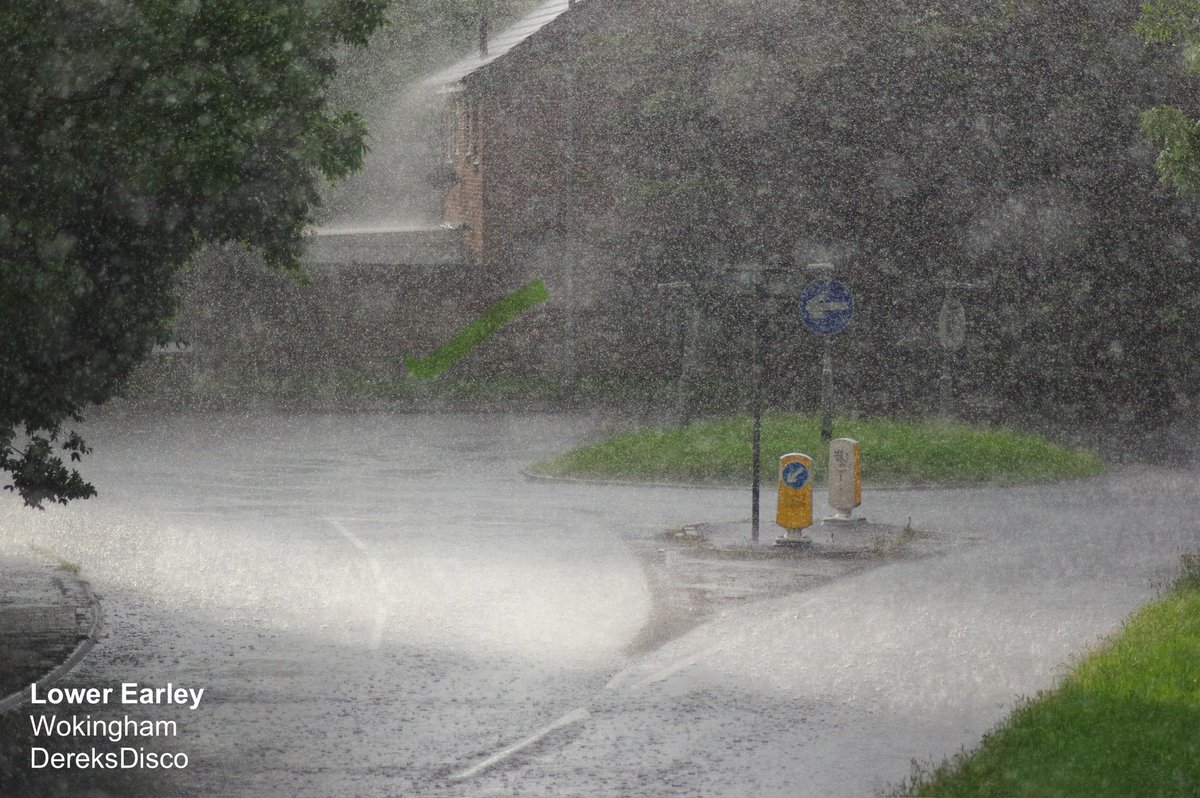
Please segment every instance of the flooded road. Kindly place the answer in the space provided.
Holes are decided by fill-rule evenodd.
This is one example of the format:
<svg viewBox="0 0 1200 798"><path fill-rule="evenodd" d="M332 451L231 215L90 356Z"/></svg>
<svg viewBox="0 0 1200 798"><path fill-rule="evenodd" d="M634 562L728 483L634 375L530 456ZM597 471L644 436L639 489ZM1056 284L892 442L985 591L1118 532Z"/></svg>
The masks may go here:
<svg viewBox="0 0 1200 798"><path fill-rule="evenodd" d="M435 794L445 777L584 702L625 664L624 648L646 621L650 600L641 565L624 539L692 519L696 512L737 515L735 491L653 491L630 503L601 488L529 482L519 471L531 462L594 434L594 425L574 417L416 416L378 414L347 416L230 415L99 425L91 437L97 449L86 474L102 493L98 499L30 514L6 496L0 520L52 556L78 564L101 596L106 614L103 638L68 682L80 685L128 681L205 687L205 701L196 710L147 713L179 720L178 747L190 753L190 768L169 780L189 795L310 795Z"/></svg>
<svg viewBox="0 0 1200 798"><path fill-rule="evenodd" d="M105 602L102 640L62 686L87 687L125 682L206 690L198 707L109 707L96 713L178 720L178 736L134 743L189 754L187 770L157 774L153 793L193 796L864 795L900 782L913 758L938 760L974 743L1020 698L1052 685L1076 657L1170 580L1180 553L1200 547L1191 512L1198 490L1191 474L1143 469L1085 482L1041 487L866 492L863 512L875 521L937 530L955 541L940 556L886 565L802 592L755 602L726 602L707 622L648 653L628 653L651 613L654 596L638 551L666 527L746 517L745 491L595 486L528 481L520 472L527 464L598 435L601 420L572 416L258 415L129 420L96 425L87 475L102 493L94 500L31 514L7 496L0 504L0 529L80 567Z"/></svg>

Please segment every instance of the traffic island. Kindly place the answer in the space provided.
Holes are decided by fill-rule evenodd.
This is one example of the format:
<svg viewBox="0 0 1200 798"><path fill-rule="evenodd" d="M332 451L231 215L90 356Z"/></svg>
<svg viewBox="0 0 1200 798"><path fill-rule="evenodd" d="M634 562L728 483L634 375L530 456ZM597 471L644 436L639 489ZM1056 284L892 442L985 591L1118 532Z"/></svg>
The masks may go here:
<svg viewBox="0 0 1200 798"><path fill-rule="evenodd" d="M866 522L849 524L835 521L818 522L804 531L803 546L776 546L773 537L752 541L750 520L722 523L700 523L666 531L661 538L635 541L652 594L650 618L626 650L631 654L645 654L701 624L730 604L742 605L801 592L887 563L939 554L957 543L952 536L913 527Z"/></svg>
<svg viewBox="0 0 1200 798"><path fill-rule="evenodd" d="M903 527L857 519L852 523L831 519L826 519L806 528L796 546L781 546L772 538L753 543L750 521L699 524L668 532L668 540L679 547L685 547L690 555L697 558L804 560L873 560L925 556L945 549L952 541L948 536L915 528L911 524Z"/></svg>

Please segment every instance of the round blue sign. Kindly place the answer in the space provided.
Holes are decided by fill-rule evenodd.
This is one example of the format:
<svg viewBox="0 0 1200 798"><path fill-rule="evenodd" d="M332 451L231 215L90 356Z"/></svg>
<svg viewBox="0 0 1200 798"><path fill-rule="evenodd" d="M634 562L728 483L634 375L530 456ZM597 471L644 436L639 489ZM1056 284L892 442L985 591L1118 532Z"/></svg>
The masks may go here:
<svg viewBox="0 0 1200 798"><path fill-rule="evenodd" d="M785 465L782 470L782 480L789 487L795 489L803 488L808 482L810 478L810 472L803 462L798 461L794 461Z"/></svg>
<svg viewBox="0 0 1200 798"><path fill-rule="evenodd" d="M827 335L836 334L846 327L854 314L854 305L852 296L848 287L838 281L826 279L812 281L802 292L799 303L800 315L805 326L815 332Z"/></svg>

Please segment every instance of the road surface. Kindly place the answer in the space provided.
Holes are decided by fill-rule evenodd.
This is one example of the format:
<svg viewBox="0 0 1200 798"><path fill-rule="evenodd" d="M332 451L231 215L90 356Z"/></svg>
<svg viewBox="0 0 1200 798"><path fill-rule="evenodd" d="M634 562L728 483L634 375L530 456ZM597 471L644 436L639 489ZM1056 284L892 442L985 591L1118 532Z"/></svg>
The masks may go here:
<svg viewBox="0 0 1200 798"><path fill-rule="evenodd" d="M575 415L256 414L107 420L95 426L87 474L102 496L34 515L7 496L0 504L0 529L79 565L105 603L105 636L63 686L133 683L205 689L199 706L94 707L95 716L178 720L178 736L120 743L188 753L185 771L144 773L146 793L209 796L494 796L498 795L861 796L901 782L913 759L937 761L975 743L1020 698L1052 685L1073 660L1170 579L1180 553L1200 547L1190 510L1197 498L1192 475L1150 470L1057 487L867 492L863 511L874 520L930 528L953 536L956 544L942 556L884 566L793 596L723 606L710 621L648 653L629 647L650 616L653 596L635 545L674 525L745 518L747 496L739 491L548 484L521 477L524 465L597 435L603 422ZM66 751L79 742L49 741Z"/></svg>

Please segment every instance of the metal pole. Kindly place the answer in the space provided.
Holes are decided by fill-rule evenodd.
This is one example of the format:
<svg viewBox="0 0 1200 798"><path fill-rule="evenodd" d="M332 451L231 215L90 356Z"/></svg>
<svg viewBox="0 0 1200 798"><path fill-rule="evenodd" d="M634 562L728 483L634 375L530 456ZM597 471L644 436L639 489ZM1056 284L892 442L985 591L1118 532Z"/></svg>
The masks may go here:
<svg viewBox="0 0 1200 798"><path fill-rule="evenodd" d="M821 440L827 445L833 438L833 377L831 343L831 336L824 335L822 362L820 399L822 419ZM834 267L832 263L827 262L809 263L805 270L822 280L828 280L832 278Z"/></svg>
<svg viewBox="0 0 1200 798"><path fill-rule="evenodd" d="M676 406L676 416L680 426L686 426L691 420L691 396L697 365L697 349L701 314L698 299L694 293L689 293L690 304L685 310L685 316L683 320L679 380L677 387Z"/></svg>
<svg viewBox="0 0 1200 798"><path fill-rule="evenodd" d="M752 459L752 497L751 540L756 544L759 540L760 520L761 446L761 431L763 380L764 367L763 358L763 342L765 323L765 315L762 308L761 284L756 278L754 311L756 316L754 325L753 372L754 383L752 397L753 406Z"/></svg>
<svg viewBox="0 0 1200 798"><path fill-rule="evenodd" d="M938 417L945 422L951 419L952 379L950 364L951 349L960 343L956 338L957 333L951 300L960 284L947 278L943 299L938 318L938 335L942 350L941 367L938 383Z"/></svg>
<svg viewBox="0 0 1200 798"><path fill-rule="evenodd" d="M965 343L967 328L966 312L958 293L991 286L991 278L987 277L976 281L956 281L947 279L943 301L938 317L938 335L942 350L941 370L938 389L938 412L941 419L948 420L953 416L955 382L955 369L957 353Z"/></svg>
<svg viewBox="0 0 1200 798"><path fill-rule="evenodd" d="M764 307L769 294L766 277L780 270L758 264L743 264L728 271L737 273L740 285L749 287L754 317L752 328L752 391L751 395L753 423L752 442L752 490L751 522L752 542L758 542L760 529L761 457L761 435L765 364L764 340L766 336L768 319Z"/></svg>
<svg viewBox="0 0 1200 798"><path fill-rule="evenodd" d="M756 406L753 421L753 445L752 468L753 472L752 485L752 517L751 521L752 529L751 540L755 543L759 542L760 519L760 485L761 479L760 475L761 461L761 408Z"/></svg>
<svg viewBox="0 0 1200 798"><path fill-rule="evenodd" d="M938 411L940 419L951 420L952 378L950 367L950 360L951 354L948 348L944 348L942 355L942 366L939 381L939 406Z"/></svg>
<svg viewBox="0 0 1200 798"><path fill-rule="evenodd" d="M674 420L681 428L691 421L690 396L696 368L696 354L701 318L699 298L696 292L686 281L673 281L656 284L657 289L666 297L668 319L674 331L670 349L675 355L678 366L674 413Z"/></svg>
<svg viewBox="0 0 1200 798"><path fill-rule="evenodd" d="M565 240L575 241L577 237L577 123L578 119L577 96L577 60L575 54L575 43L578 37L574 14L566 16L567 29L566 33L565 116L566 129L563 144L563 178L566 200L557 210L557 219L560 236L560 244ZM567 247L566 276L564 289L566 296L564 333L567 343L568 355L566 381L573 399L577 392L580 380L577 360L579 355L578 326L578 309L574 276L578 256L574 247Z"/></svg>
<svg viewBox="0 0 1200 798"><path fill-rule="evenodd" d="M821 391L822 421L821 438L824 444L829 444L833 436L833 376L831 346L831 336L826 335L824 339L824 344L822 362Z"/></svg>

